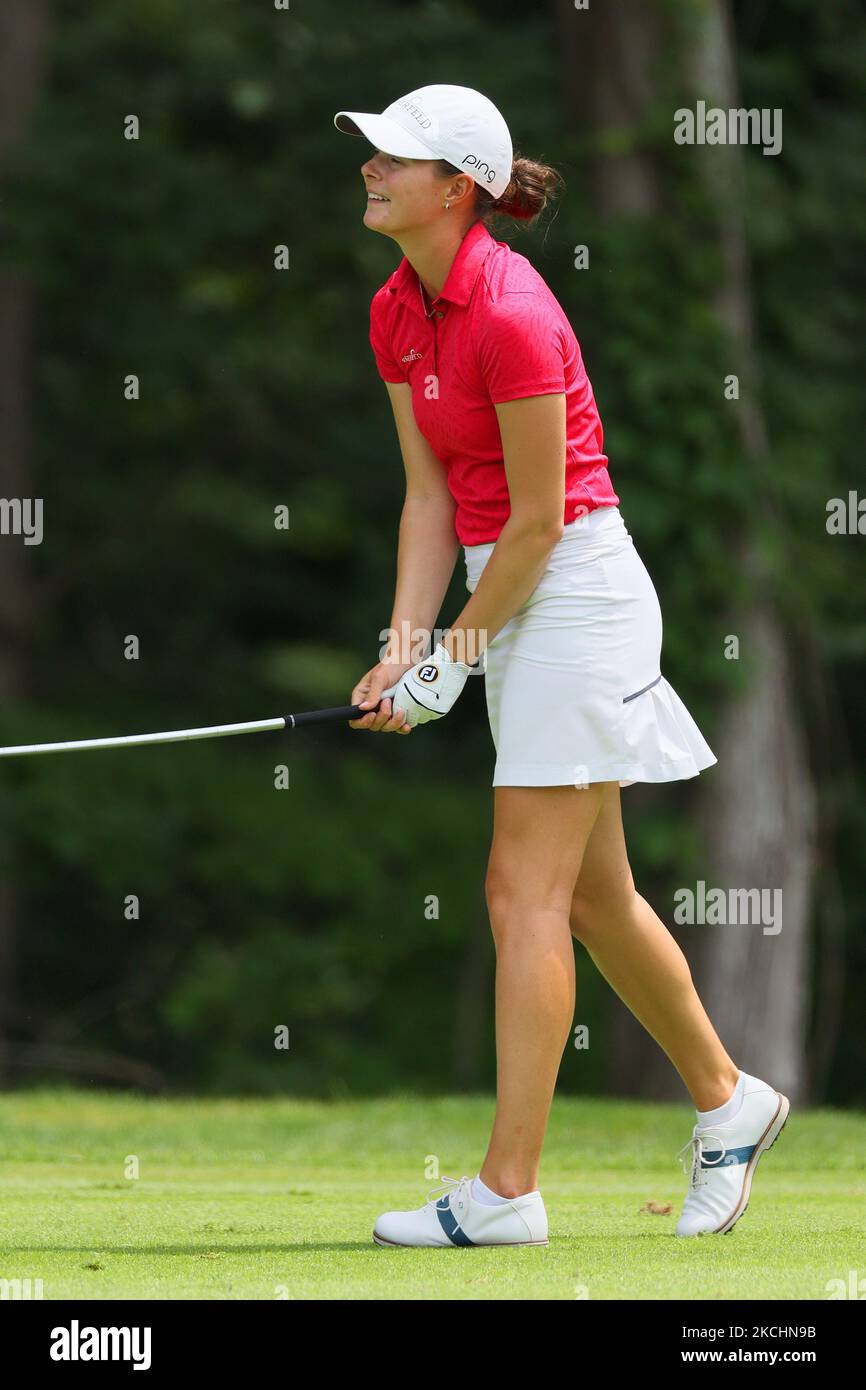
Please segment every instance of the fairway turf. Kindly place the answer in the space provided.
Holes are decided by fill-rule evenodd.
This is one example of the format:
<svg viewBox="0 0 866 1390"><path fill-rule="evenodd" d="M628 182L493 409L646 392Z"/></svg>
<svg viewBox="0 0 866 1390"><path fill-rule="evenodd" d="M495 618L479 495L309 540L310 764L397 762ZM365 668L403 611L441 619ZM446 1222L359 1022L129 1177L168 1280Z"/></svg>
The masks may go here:
<svg viewBox="0 0 866 1390"><path fill-rule="evenodd" d="M866 1115L793 1109L778 1143L758 1163L747 1212L728 1236L678 1240L673 1233L688 1181L674 1156L690 1135L695 1115L690 1106L563 1098L555 1101L539 1179L551 1226L547 1248L385 1249L372 1244L372 1225L382 1210L421 1206L437 1179L424 1177L429 1155L437 1156L440 1172L455 1177L479 1171L494 1114L490 1097L321 1102L274 1099L166 1099L90 1091L46 1089L0 1095L0 1279L41 1279L44 1299L545 1299L827 1300L827 1281L866 1274ZM642 1212L645 1203L671 1204L669 1215ZM138 1178L124 1176L132 1156L138 1161Z"/></svg>

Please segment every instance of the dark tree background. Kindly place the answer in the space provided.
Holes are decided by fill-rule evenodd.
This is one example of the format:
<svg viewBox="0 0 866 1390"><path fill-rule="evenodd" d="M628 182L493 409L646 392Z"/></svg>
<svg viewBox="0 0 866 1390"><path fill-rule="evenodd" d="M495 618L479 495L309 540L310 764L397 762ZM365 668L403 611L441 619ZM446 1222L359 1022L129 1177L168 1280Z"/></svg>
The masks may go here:
<svg viewBox="0 0 866 1390"><path fill-rule="evenodd" d="M43 544L0 534L0 742L9 744L250 719L343 701L377 654L391 610L402 470L389 408L367 341L369 299L398 262L399 248L362 227L364 144L337 134L337 108L380 110L400 93L437 80L480 87L503 109L520 151L556 164L568 182L561 205L531 232L502 222L494 230L532 260L568 312L589 364L623 515L657 585L665 616L664 671L705 730L720 764L695 782L627 788L622 799L635 879L683 944L722 1040L747 1070L772 1069L789 1096L863 1104L866 909L858 856L865 832L861 690L866 662L861 535L828 535L827 500L864 488L862 360L866 205L866 30L859 2L626 0L613 4L294 3L289 11L222 0L142 0L134 6L7 0L0 25L0 498L44 498ZM493 1085L492 949L481 887L490 835L492 755L481 680L473 679L449 720L405 741L336 730L0 763L0 1072L7 1087L50 1077L158 1088L335 1094ZM679 1095L678 1079L578 949L579 1020L591 1028L590 1051L566 1053L560 1081L565 1090ZM782 887L786 914L778 938L751 927L673 927L673 892L698 880L727 887ZM783 152L675 145L673 111L696 103L783 109ZM465 600L462 556L440 622L452 621ZM590 247L590 269L574 269L575 246ZM274 1051L277 1026L290 1029L290 1051ZM740 400L724 398L729 373L740 377ZM740 638L740 660L724 658L727 635Z"/></svg>

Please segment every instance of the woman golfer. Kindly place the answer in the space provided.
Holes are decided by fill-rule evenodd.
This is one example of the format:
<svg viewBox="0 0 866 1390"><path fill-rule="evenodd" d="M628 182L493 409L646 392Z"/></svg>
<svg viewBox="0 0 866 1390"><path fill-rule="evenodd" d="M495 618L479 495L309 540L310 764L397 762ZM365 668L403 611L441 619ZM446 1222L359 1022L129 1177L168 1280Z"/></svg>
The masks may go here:
<svg viewBox="0 0 866 1390"><path fill-rule="evenodd" d="M493 835L485 887L496 952L497 1110L489 1146L478 1176L447 1179L423 1207L380 1215L372 1235L381 1246L546 1245L549 1223L537 1181L548 1114L576 1003L572 935L676 1067L697 1109L697 1124L682 1151L691 1178L676 1235L728 1232L745 1210L755 1165L787 1121L788 1099L732 1062L702 1007L682 952L652 908L635 890L621 822L620 787L694 777L717 761L683 703L661 673L662 618L654 587L624 524L607 466L598 411L573 330L557 299L527 259L491 236L487 223L493 213L528 221L543 209L561 180L555 170L514 155L507 125L495 105L473 88L433 84L398 98L381 114L338 112L337 129L367 138L374 150L361 168L367 196L365 226L397 242L402 262L372 299L369 337L389 395L406 474L391 635L385 657L358 682L350 699L371 709L351 727L400 734L448 714L479 657L484 663L488 715L495 748ZM411 642L432 632L462 544L470 598L444 639L420 662Z"/></svg>

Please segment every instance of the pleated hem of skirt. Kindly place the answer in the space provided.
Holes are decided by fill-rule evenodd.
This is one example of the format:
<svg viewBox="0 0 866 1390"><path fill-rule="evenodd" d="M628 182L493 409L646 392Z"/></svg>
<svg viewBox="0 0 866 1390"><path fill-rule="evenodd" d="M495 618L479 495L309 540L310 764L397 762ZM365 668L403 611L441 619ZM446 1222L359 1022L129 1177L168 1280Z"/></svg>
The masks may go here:
<svg viewBox="0 0 866 1390"><path fill-rule="evenodd" d="M586 784L615 781L622 787L639 783L661 783L689 779L717 763L717 757L712 756L697 760L691 756L673 760L663 760L651 767L635 764L586 769ZM576 785L573 768L568 770L558 765L515 764L496 768L491 786L545 786Z"/></svg>
<svg viewBox="0 0 866 1390"><path fill-rule="evenodd" d="M492 786L576 786L616 780L622 788L638 782L659 783L689 779L718 762L687 708L664 676L660 675L653 683L626 702L619 749L615 745L602 749L590 747L591 736L584 745L584 757L576 748L573 760L541 763L508 761L496 758ZM606 761L596 760L599 752L608 755ZM616 761L610 758L610 753L617 753ZM575 779L579 768L580 782Z"/></svg>

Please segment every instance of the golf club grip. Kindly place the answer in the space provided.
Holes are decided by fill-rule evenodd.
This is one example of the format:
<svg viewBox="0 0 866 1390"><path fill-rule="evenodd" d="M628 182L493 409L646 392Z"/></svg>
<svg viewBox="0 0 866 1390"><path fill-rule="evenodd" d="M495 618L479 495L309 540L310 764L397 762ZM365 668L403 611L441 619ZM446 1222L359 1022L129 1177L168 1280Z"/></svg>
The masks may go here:
<svg viewBox="0 0 866 1390"><path fill-rule="evenodd" d="M358 704L304 712L298 714L285 716L286 729L312 724L340 722L359 719L366 714L374 712L372 708L363 710ZM381 701L376 705L375 710L379 709Z"/></svg>

